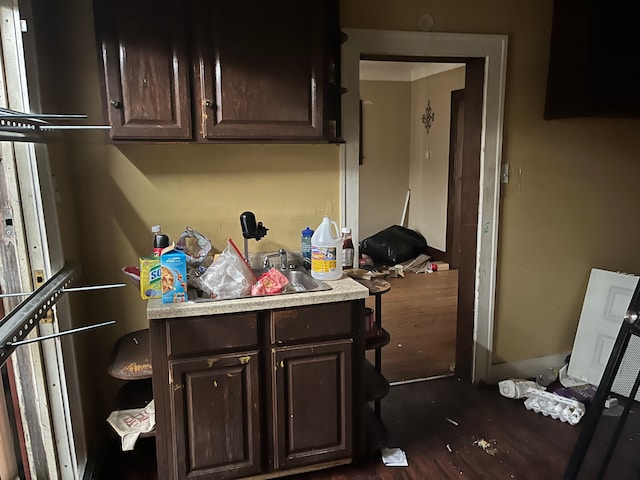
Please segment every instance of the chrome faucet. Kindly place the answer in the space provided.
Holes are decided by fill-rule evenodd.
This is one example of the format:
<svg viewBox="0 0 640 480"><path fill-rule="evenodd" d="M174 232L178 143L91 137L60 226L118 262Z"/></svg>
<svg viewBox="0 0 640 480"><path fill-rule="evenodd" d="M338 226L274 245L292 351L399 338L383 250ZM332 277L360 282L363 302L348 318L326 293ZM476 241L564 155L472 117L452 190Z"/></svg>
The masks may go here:
<svg viewBox="0 0 640 480"><path fill-rule="evenodd" d="M280 250L276 253L266 255L263 262L263 268L270 268L274 265L271 264L270 258L278 256L280 257L280 270L287 270L287 265L288 259L286 250L282 249L278 249Z"/></svg>

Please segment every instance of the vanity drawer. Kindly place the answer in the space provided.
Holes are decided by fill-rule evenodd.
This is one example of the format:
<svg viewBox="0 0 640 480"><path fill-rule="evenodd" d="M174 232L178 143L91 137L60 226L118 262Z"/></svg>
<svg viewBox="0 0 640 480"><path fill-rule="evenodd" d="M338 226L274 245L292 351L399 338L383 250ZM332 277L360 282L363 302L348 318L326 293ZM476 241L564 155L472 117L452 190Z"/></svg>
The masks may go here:
<svg viewBox="0 0 640 480"><path fill-rule="evenodd" d="M281 343L328 336L350 336L352 328L352 303L344 302L289 309L271 311L270 334L271 343Z"/></svg>
<svg viewBox="0 0 640 480"><path fill-rule="evenodd" d="M196 317L177 319L167 321L167 353L169 357L173 357L250 347L255 347L258 343L257 312L236 314Z"/></svg>

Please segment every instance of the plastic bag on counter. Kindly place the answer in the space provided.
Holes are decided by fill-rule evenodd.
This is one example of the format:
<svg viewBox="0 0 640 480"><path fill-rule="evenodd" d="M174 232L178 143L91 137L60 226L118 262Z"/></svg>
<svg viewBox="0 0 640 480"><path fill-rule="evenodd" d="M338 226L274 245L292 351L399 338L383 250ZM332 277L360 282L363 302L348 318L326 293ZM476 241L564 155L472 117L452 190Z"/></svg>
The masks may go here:
<svg viewBox="0 0 640 480"><path fill-rule="evenodd" d="M194 286L203 291L204 295L216 300L236 298L251 295L251 288L257 281L256 277L231 239L229 239L227 247L223 251L204 272L200 276L193 279Z"/></svg>
<svg viewBox="0 0 640 480"><path fill-rule="evenodd" d="M199 277L213 262L214 254L210 240L206 236L188 226L184 230L180 235L175 248L184 252L187 258L187 276L189 280L189 284L197 287L196 282L191 281L192 278Z"/></svg>
<svg viewBox="0 0 640 480"><path fill-rule="evenodd" d="M289 283L287 278L275 268L271 268L270 270L261 275L256 284L252 285L251 293L253 296L278 294L282 293L284 287Z"/></svg>

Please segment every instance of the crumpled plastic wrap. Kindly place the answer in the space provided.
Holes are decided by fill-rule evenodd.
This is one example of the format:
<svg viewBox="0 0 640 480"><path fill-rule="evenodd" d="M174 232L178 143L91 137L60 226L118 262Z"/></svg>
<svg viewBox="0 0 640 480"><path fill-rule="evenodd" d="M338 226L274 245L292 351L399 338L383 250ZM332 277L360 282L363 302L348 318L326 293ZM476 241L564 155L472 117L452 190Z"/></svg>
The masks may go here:
<svg viewBox="0 0 640 480"><path fill-rule="evenodd" d="M189 280L198 277L205 272L208 267L213 263L214 258L214 254L210 240L204 235L190 227L188 225L180 235L175 247L185 253L187 260L187 276ZM189 281L189 285L196 286L197 282Z"/></svg>
<svg viewBox="0 0 640 480"><path fill-rule="evenodd" d="M193 279L194 286L203 291L204 295L212 299L220 300L225 299L237 298L250 295L252 286L256 283L256 277L231 239L229 239L228 244L223 251L204 272L200 276Z"/></svg>

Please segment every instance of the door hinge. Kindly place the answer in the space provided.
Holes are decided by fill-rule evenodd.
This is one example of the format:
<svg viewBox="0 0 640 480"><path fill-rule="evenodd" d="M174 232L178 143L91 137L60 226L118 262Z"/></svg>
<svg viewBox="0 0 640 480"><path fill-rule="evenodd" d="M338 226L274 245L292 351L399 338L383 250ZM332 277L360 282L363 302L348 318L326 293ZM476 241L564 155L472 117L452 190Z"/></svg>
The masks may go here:
<svg viewBox="0 0 640 480"><path fill-rule="evenodd" d="M2 226L4 237L10 238L14 236L14 229L12 209L8 203L3 206L2 211Z"/></svg>

